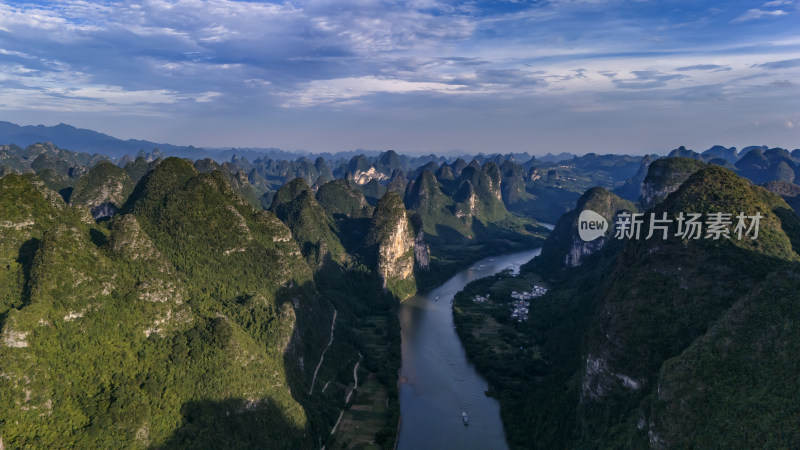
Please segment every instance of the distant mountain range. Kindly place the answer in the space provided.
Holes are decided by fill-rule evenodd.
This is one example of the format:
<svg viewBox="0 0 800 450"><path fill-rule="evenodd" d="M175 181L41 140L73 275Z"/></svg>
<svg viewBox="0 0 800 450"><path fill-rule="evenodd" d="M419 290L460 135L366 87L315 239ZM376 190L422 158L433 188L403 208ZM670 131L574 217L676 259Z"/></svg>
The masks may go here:
<svg viewBox="0 0 800 450"><path fill-rule="evenodd" d="M800 204L800 153L756 147L743 154L721 146L700 154L680 147L673 157L586 154L555 162L518 154L479 155L465 159L431 155L407 156L390 150L374 155L271 158L267 152L252 158L231 148L224 163L203 157L216 151L122 140L69 126L23 127L5 123L0 138L56 141L59 130L84 152L63 149L51 142L0 147L0 448L57 447L217 448L344 448L352 442L393 442L399 416L397 374L402 360L397 301L438 284L482 257L543 245L540 257L520 269L521 279L490 278L492 302L532 283L548 282L549 294L531 303L530 322L510 321L508 303L478 321L457 319L470 356L490 382L489 394L499 396L510 448L529 448L531 444L571 448L797 447L800 322L796 299L800 284L800 220L790 208ZM588 208L611 224L618 211L653 211L674 217L683 211L762 213L763 225L759 241L658 239L622 242L609 234L587 244L576 233L578 217ZM131 145L135 156L108 158L114 145ZM546 241L536 219L556 224ZM351 400L350 376L366 381ZM456 300L456 318L462 306L475 304Z"/></svg>
<svg viewBox="0 0 800 450"><path fill-rule="evenodd" d="M61 148L91 153L100 153L115 157L120 157L126 154L134 155L141 150L148 151L158 148L163 152L170 154L184 152L190 153L195 156L192 152L203 151L190 146L181 147L169 144L164 144L143 140L124 140L91 130L78 128L62 123L56 126L32 125L22 126L9 122L0 121L0 142L25 147L40 142L51 142Z"/></svg>
<svg viewBox="0 0 800 450"><path fill-rule="evenodd" d="M264 156L274 159L293 160L301 156L321 156L328 160L349 159L358 155L377 156L382 152L359 149L344 152L328 153L295 152L274 148L199 148L191 145L181 146L136 139L123 140L97 131L79 128L63 123L54 126L36 125L19 125L5 121L0 121L0 144L15 144L23 148L36 143L51 142L60 148L80 152L105 154L113 158L121 158L127 154L133 156L158 149L165 155L194 159L210 158L220 162L229 160L235 155L253 160ZM722 165L726 162L734 164L752 150L768 151L768 146L748 146L739 151L734 147L728 148L716 145L701 153L681 147L671 151L669 157L682 156ZM541 162L555 162L572 160L578 155L567 152L553 153L549 152L543 156L535 156ZM533 156L528 153L509 153L506 159L522 162L529 160ZM796 158L800 157L800 148L790 154ZM468 160L474 155L459 155ZM480 153L475 157L491 156Z"/></svg>
<svg viewBox="0 0 800 450"><path fill-rule="evenodd" d="M300 156L321 156L327 159L351 158L359 155L378 156L381 151L358 149L349 151L330 153L293 152L271 147L265 148L199 148L191 145L182 146L136 139L123 140L103 133L62 123L54 126L36 125L18 125L12 122L0 121L0 144L15 144L23 148L38 143L51 142L60 148L80 152L105 154L113 158L120 158L126 155L134 156L141 152L149 153L158 148L164 155L197 159L210 158L220 162L230 160L234 154L251 160L265 156L275 159L293 160ZM539 159L550 162L571 159L577 155L563 152L556 154L548 153ZM532 156L526 153L512 154L520 160L529 160Z"/></svg>
<svg viewBox="0 0 800 450"><path fill-rule="evenodd" d="M23 148L36 143L51 142L60 148L80 152L105 154L113 158L120 158L126 155L134 156L140 153L148 153L158 148L164 155L196 159L210 158L219 161L230 160L233 155L254 159L265 156L274 159L292 160L302 155L297 152L292 152L274 148L198 148L191 145L184 146L134 139L123 140L106 134L61 123L55 126L35 125L18 125L10 122L0 121L0 144L15 144ZM349 158L358 154L377 155L378 151L355 150L353 151L319 155L329 158Z"/></svg>

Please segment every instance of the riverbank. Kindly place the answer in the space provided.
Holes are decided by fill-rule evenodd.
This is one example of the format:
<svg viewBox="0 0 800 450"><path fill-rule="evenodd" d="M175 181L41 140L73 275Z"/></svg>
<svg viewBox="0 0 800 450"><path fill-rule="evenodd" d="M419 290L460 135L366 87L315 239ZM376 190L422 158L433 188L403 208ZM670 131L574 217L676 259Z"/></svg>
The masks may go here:
<svg viewBox="0 0 800 450"><path fill-rule="evenodd" d="M399 316L402 332L403 365L400 374L400 404L402 419L398 444L399 449L426 449L457 448L462 449L507 448L500 412L500 405L496 400L485 395L488 385L468 360L460 339L455 333L451 303L454 295L470 282L525 263L538 253L538 249L503 255L497 255L478 261L472 261L468 268L458 272L438 287L408 299L400 305ZM470 425L464 426L461 411L469 413Z"/></svg>
<svg viewBox="0 0 800 450"><path fill-rule="evenodd" d="M548 287L538 275L527 273L518 277L506 272L471 282L460 292L455 295L453 310L456 331L465 349L469 359L490 384L486 394L498 399L509 448L528 448L530 443L525 440L524 428L528 425L519 420L525 414L518 414L519 410L530 407L525 395L527 385L534 382L546 369L533 329L528 319L528 313L535 314L538 298Z"/></svg>
<svg viewBox="0 0 800 450"><path fill-rule="evenodd" d="M478 261L474 256L462 262L466 267L448 279L437 279L439 286L419 296L410 298L395 308L395 313L386 315L378 308L365 314L357 314L346 322L342 322L342 313L331 324L337 336L330 349L336 349L342 333L363 352L363 361L347 381L334 379L323 369L316 378L314 393L328 394L333 392L346 398L344 409L336 412L332 420L327 448L401 448L442 448L435 446L406 445L408 439L402 440L399 434L404 429L414 429L415 419L400 421L401 406L397 403L403 395L400 391L425 383L418 378L409 378L410 364L405 364L406 373L400 368L401 354L399 321L403 319L403 309L420 307L422 299L428 302L425 308L445 316L447 325L442 326L438 321L423 326L431 331L447 330L450 336L447 340L435 339L438 343L449 342L449 353L459 353L463 365L467 365L466 355L453 328L451 302L453 295L471 280L511 267L516 267L528 261L538 250L528 250L523 252L492 256ZM470 425L467 431L479 433L482 427L494 428L494 432L483 432L501 443L489 448L505 448L504 435L499 415L499 407L493 399L487 399L495 403L494 408L477 406L478 413L469 409ZM469 405L472 398L485 399L486 382L474 373L474 382L467 391L471 397L461 405ZM457 432L465 431L460 415L465 406L455 406L453 415L456 419ZM448 432L438 429L432 432L447 440ZM430 364L441 365L442 359L434 359ZM462 448L488 448L466 444ZM408 349L404 348L403 359L408 356ZM480 418L486 413L494 419ZM358 364L354 359L346 365ZM480 443L486 440L470 439ZM354 379L360 380L357 388ZM457 384L465 380L453 380ZM443 369L448 370L452 367L448 365ZM393 366L395 372L389 373ZM446 441L442 445L449 446Z"/></svg>
<svg viewBox="0 0 800 450"><path fill-rule="evenodd" d="M539 228L535 229L533 234L503 234L494 239L482 240L474 242L450 242L431 237L427 237L431 249L430 268L426 271L419 271L416 275L418 292L424 292L436 288L459 272L468 268L478 261L500 255L524 252L532 248L537 248L542 245L548 232L554 228L554 224L544 223L539 223Z"/></svg>

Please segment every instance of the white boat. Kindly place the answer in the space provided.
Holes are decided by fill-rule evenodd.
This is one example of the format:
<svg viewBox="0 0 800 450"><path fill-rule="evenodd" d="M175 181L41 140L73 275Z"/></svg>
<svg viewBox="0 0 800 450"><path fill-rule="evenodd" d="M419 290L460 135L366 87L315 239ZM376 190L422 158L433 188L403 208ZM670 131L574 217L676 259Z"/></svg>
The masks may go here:
<svg viewBox="0 0 800 450"><path fill-rule="evenodd" d="M462 411L462 419L465 426L468 425L468 416L466 412Z"/></svg>

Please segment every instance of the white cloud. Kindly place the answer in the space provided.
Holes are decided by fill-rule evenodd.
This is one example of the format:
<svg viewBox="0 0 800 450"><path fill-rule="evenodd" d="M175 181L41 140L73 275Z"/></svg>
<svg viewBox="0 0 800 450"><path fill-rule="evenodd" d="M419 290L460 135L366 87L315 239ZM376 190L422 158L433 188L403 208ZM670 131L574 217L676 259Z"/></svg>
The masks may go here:
<svg viewBox="0 0 800 450"><path fill-rule="evenodd" d="M776 10L750 9L740 16L732 20L732 23L740 23L752 20L760 19L766 17L775 17L782 16L788 14L788 13L780 9Z"/></svg>
<svg viewBox="0 0 800 450"><path fill-rule="evenodd" d="M218 110L230 115L219 119L242 122L281 107L297 109L289 115L298 121L309 120L302 108L318 106L317 112L336 111L331 120L347 120L338 105L358 103L372 117L385 117L398 105L420 109L452 104L456 117L467 110L500 113L514 102L530 105L551 104L572 111L625 111L634 103L644 108L666 104L722 105L763 95L790 99L800 87L787 81L796 79L800 46L795 27L782 21L780 28L741 27L735 33L717 29L719 17L702 20L707 9L686 8L665 13L667 7L650 2L633 7L619 0L560 0L522 3L472 2L460 5L441 0L293 0L274 3L226 0L144 0L136 2L61 0L39 4L0 1L0 110L119 111L142 115L185 113L186 121L214 116ZM734 21L745 22L793 13L797 1L763 0ZM212 103L195 115L189 110L199 102ZM391 106L381 107L386 94L391 94Z"/></svg>
<svg viewBox="0 0 800 450"><path fill-rule="evenodd" d="M33 58L32 56L22 52L16 51L12 51L1 48L0 49L0 54L10 56L15 56L29 59Z"/></svg>
<svg viewBox="0 0 800 450"><path fill-rule="evenodd" d="M391 93L398 94L425 91L430 92L453 93L464 86L433 82L413 82L395 79L367 76L365 77L353 77L330 80L317 80L307 83L300 91L283 94L288 98L282 107L307 107L327 103L334 103L349 102L368 95L380 93Z"/></svg>
<svg viewBox="0 0 800 450"><path fill-rule="evenodd" d="M5 86L0 103L0 109L11 110L87 111L129 111L147 115L158 114L158 106L176 104L180 102L209 102L221 94L217 92L184 93L166 89L126 89L120 86L93 83L88 75L74 71L35 71L21 65L0 65L0 85Z"/></svg>

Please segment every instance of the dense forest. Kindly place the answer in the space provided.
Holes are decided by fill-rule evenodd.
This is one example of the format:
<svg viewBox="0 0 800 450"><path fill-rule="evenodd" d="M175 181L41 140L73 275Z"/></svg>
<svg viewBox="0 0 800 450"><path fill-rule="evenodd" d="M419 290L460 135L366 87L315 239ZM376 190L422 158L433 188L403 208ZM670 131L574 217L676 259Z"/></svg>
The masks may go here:
<svg viewBox="0 0 800 450"><path fill-rule="evenodd" d="M662 176L664 170L681 172L687 165L678 158L666 167L650 167L659 174L650 181L663 184L657 190L674 190L648 210L660 217L661 213L732 211L763 214L758 239L687 239L677 235L674 223L668 240L617 240L610 229L599 247L586 247L574 239L578 214L565 214L545 243L541 256L524 267L519 278L505 274L472 283L457 296L454 308L457 328L470 357L490 382L490 394L499 398L509 443L513 448L552 447L793 447L800 443L797 426L800 411L792 401L798 388L800 326L797 304L800 285L800 218L781 198L717 165L697 166L681 179ZM511 287L545 283L551 288L544 296L530 300L530 319L524 322L510 319ZM609 217L634 205L613 200L614 194L589 191L578 202L579 210L594 208ZM585 253L579 264L568 264L575 249ZM476 304L474 297L491 292L492 301ZM614 205L603 212L597 204Z"/></svg>
<svg viewBox="0 0 800 450"><path fill-rule="evenodd" d="M712 148L701 154L678 148L667 158L587 154L553 162L522 155L478 155L470 158L400 155L392 151L370 156L284 160L233 155L229 161L169 157L159 151L119 157L70 151L48 144L0 146L0 406L0 442L4 446L182 448L211 447L329 448L394 447L398 422L397 375L401 359L397 303L419 290L428 289L482 257L544 245L542 252L517 278L507 273L473 283L455 299L456 324L469 355L490 382L490 394L499 397L510 445L524 448L530 441L580 447L612 442L625 446L723 442L781 446L798 442L789 424L797 413L780 398L791 398L790 374L798 362L787 356L796 342L792 301L796 287L800 223L791 208L800 191L783 167L798 168L798 153L754 147L738 155ZM580 210L593 209L611 221L618 211L709 212L722 208L764 213L760 238L751 242L619 242L607 236L590 245L576 245L575 221ZM548 294L532 303L529 322L510 319L510 293L536 284L550 286ZM758 387L726 392L726 386L762 379ZM743 429L766 431L773 426L770 440L760 440ZM758 418L741 408L758 398ZM470 299L490 291L493 301L477 304ZM758 358L728 358L757 350ZM726 440L702 430L725 430ZM658 396L656 386L670 390L672 397ZM537 221L556 223L552 233ZM766 180L766 190L751 183Z"/></svg>

